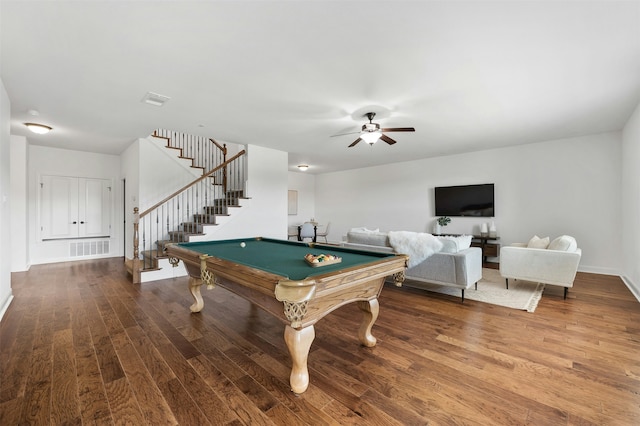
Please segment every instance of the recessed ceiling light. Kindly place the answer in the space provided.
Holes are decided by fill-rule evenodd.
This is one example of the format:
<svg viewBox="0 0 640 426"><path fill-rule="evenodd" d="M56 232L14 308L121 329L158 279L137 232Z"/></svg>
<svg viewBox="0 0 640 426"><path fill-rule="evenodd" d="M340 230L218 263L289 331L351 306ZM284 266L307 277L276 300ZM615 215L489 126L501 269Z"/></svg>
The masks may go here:
<svg viewBox="0 0 640 426"><path fill-rule="evenodd" d="M152 92L147 92L142 99L141 102L160 107L164 105L169 99L170 101L170 97Z"/></svg>
<svg viewBox="0 0 640 426"><path fill-rule="evenodd" d="M305 164L302 164L297 166L300 171L306 171L309 167L309 166Z"/></svg>
<svg viewBox="0 0 640 426"><path fill-rule="evenodd" d="M31 132L38 134L45 134L52 130L52 128L48 126L42 124L34 123L24 123Z"/></svg>

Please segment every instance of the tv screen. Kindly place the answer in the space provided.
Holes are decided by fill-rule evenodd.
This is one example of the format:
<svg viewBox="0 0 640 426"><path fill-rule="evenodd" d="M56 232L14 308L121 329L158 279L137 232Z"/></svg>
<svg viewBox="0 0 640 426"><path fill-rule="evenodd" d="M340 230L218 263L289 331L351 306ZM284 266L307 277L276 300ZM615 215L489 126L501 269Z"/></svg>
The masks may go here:
<svg viewBox="0 0 640 426"><path fill-rule="evenodd" d="M441 187L435 187L435 216L460 216L483 217L495 217L494 200L494 184L480 184L478 185L472 185Z"/></svg>

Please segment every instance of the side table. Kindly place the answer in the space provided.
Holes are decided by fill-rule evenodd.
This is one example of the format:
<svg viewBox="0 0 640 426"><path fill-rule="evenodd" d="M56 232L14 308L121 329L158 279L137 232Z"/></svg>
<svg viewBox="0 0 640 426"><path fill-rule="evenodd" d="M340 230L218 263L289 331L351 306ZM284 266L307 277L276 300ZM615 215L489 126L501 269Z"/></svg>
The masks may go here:
<svg viewBox="0 0 640 426"><path fill-rule="evenodd" d="M499 252L500 246L499 241L500 237L491 237L487 236L473 235L472 240L471 246L480 247L482 251L483 263L487 263L487 257L499 257Z"/></svg>

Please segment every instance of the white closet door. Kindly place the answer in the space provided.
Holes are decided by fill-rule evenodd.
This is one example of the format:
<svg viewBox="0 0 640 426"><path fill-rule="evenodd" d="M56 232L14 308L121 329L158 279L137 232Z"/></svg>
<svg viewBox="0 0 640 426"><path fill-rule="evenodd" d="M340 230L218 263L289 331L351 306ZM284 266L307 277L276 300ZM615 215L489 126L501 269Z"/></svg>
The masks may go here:
<svg viewBox="0 0 640 426"><path fill-rule="evenodd" d="M99 179L43 175L41 181L41 213L40 220L41 236L42 240L72 238L95 237L109 237L111 230L111 213L112 209L111 186L111 181L107 179Z"/></svg>
<svg viewBox="0 0 640 426"><path fill-rule="evenodd" d="M110 236L111 189L109 180L99 179L79 178L79 209L78 213L79 221L79 236L84 237L103 237Z"/></svg>
<svg viewBox="0 0 640 426"><path fill-rule="evenodd" d="M42 239L76 238L79 234L78 213L78 178L57 176L42 176L41 185L41 231Z"/></svg>

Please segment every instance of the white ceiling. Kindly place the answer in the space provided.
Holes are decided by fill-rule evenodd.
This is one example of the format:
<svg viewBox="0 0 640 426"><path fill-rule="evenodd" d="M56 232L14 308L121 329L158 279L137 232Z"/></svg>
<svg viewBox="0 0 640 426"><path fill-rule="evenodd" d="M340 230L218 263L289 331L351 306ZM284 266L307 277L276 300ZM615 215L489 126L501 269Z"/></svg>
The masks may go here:
<svg viewBox="0 0 640 426"><path fill-rule="evenodd" d="M310 174L598 133L621 129L640 101L640 1L384 1L199 1L0 1L1 34L1 77L11 100L12 134L28 135L30 143L119 155L134 139L147 136L157 127L212 137L220 141L260 145L289 152L290 169L301 163L311 164ZM329 136L358 129L366 120L361 116L370 109L379 113L381 127L416 127L416 133L389 133L398 143L390 147L381 141L370 147L364 143L346 148L358 135ZM47 136L31 136L22 125L26 121L39 121L55 128ZM153 107L140 101L149 90L172 98L162 107ZM30 108L41 112L37 120L27 114Z"/></svg>

